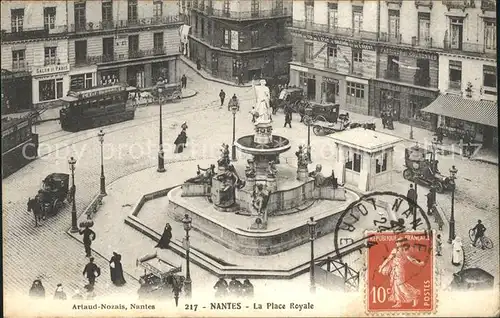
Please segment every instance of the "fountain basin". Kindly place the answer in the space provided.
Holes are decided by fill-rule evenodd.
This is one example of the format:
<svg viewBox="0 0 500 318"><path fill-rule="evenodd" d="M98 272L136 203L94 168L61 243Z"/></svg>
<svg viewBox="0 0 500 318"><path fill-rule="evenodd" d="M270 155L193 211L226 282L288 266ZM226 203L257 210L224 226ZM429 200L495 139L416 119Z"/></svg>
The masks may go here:
<svg viewBox="0 0 500 318"><path fill-rule="evenodd" d="M288 151L291 147L290 141L286 138L276 135L271 136L271 142L266 144L262 144L254 142L254 135L248 135L238 138L235 142L235 146L239 149L244 153L254 155L270 155L268 156L278 155L281 153Z"/></svg>

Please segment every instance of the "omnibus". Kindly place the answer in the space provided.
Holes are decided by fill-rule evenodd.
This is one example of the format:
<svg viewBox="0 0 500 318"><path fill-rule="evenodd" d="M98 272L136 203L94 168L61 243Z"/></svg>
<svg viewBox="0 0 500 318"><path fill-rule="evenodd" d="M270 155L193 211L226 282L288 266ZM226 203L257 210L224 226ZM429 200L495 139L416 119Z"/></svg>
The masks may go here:
<svg viewBox="0 0 500 318"><path fill-rule="evenodd" d="M60 122L62 130L73 132L107 125L124 121L131 120L134 118L136 105L129 99L129 93L137 91L135 87L128 87L122 84L97 87L89 89L82 89L69 91L67 96L60 99L63 103L63 107L60 111Z"/></svg>
<svg viewBox="0 0 500 318"><path fill-rule="evenodd" d="M6 177L18 170L36 158L38 154L38 147L39 143L38 138L38 134L32 133L32 122L30 117L25 118L7 119L2 119L2 178Z"/></svg>

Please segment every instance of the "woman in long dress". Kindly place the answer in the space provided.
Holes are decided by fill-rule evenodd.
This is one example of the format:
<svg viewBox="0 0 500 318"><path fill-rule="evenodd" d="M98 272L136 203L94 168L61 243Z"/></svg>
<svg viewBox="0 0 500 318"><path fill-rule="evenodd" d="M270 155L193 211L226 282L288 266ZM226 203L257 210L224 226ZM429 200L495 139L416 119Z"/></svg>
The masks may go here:
<svg viewBox="0 0 500 318"><path fill-rule="evenodd" d="M123 286L126 282L124 278L123 272L123 268L121 262L121 255L113 251L113 255L110 260L110 269L111 279L112 283L116 286Z"/></svg>
<svg viewBox="0 0 500 318"><path fill-rule="evenodd" d="M158 248L163 249L167 249L169 245L172 235L171 231L172 229L169 223L167 223L164 230L162 235L158 243L155 247Z"/></svg>
<svg viewBox="0 0 500 318"><path fill-rule="evenodd" d="M457 237L453 240L452 245L452 264L456 266L460 265L462 261L462 241L460 237Z"/></svg>
<svg viewBox="0 0 500 318"><path fill-rule="evenodd" d="M392 292L388 299L396 303L392 306L395 308L401 307L401 303L406 303L413 302L413 308L417 304L420 291L408 283L405 278L405 265L409 262L422 267L425 263L416 259L409 255L407 248L403 243L407 240L404 238L398 238L396 241L396 247L391 252L389 256L380 266L378 270L381 274L390 276L390 285Z"/></svg>

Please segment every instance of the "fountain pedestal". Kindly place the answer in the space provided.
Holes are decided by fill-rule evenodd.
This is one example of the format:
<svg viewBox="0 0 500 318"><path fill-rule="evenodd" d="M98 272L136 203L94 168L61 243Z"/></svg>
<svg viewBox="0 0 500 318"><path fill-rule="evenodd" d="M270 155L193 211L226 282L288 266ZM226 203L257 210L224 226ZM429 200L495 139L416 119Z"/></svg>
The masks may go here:
<svg viewBox="0 0 500 318"><path fill-rule="evenodd" d="M277 184L276 177L274 176L267 175L266 182L266 187L268 191L272 193L277 191Z"/></svg>
<svg viewBox="0 0 500 318"><path fill-rule="evenodd" d="M297 180L304 182L308 181L309 179L309 175L307 167L299 167L297 170Z"/></svg>

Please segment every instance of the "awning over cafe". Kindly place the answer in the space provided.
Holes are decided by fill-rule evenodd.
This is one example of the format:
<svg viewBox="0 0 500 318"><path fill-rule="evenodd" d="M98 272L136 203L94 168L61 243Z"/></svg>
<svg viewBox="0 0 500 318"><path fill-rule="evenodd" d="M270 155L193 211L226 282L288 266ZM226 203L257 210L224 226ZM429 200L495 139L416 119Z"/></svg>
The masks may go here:
<svg viewBox="0 0 500 318"><path fill-rule="evenodd" d="M422 109L422 111L435 114L467 121L481 124L494 127L498 127L497 120L498 116L497 103L486 101L482 101L467 99L458 96L448 95L441 95L428 106Z"/></svg>

